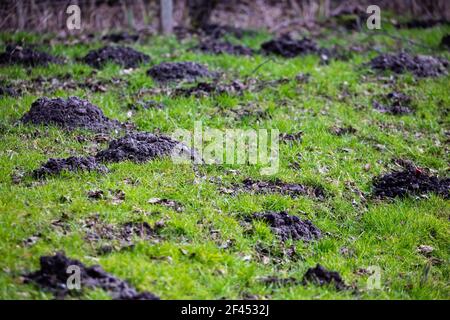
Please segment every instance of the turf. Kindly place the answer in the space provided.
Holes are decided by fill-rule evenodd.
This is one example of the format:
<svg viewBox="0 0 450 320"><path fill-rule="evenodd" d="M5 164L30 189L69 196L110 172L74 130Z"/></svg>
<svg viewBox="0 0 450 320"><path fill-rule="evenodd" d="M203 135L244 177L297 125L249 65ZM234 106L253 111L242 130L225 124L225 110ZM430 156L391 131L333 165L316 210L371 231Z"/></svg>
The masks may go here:
<svg viewBox="0 0 450 320"><path fill-rule="evenodd" d="M450 32L448 26L419 30L389 30L390 33L427 45L422 47L386 36L367 33L341 33L330 31L320 38L320 44L361 45L368 49L346 61L335 61L321 66L319 57L311 55L289 59L275 57L270 60L261 55L250 56L212 55L189 51L196 43L196 39L179 41L173 37L154 37L132 47L151 56L152 61L128 73L112 63L92 75L94 69L78 60L91 49L101 47L100 43L70 45L61 43L42 47L51 53L67 57L67 64L42 67L0 66L0 79L15 87L36 77L52 78L67 75L82 82L89 78L108 80L115 78L126 80L128 85L110 85L105 92L93 92L86 89L56 90L50 93L26 90L18 97L0 96L0 299L52 299L52 295L31 284L24 284L20 276L39 267L39 257L63 250L67 255L88 265L99 264L108 272L127 280L137 288L155 293L163 299L236 299L254 295L259 298L282 299L448 299L450 295L449 278L449 201L432 194L419 200L413 197L391 200L378 200L371 197L373 177L393 170L393 159L407 159L442 176L448 175L449 76L416 80L411 74L399 75L394 87L412 97L415 110L413 114L394 116L373 110L372 101L375 96L390 93L386 83L392 74L386 73L381 79L365 65L378 51L389 52L405 48L416 53L450 56L438 46L442 36ZM276 128L285 133L303 132L302 141L280 145L280 171L269 178L323 187L327 195L323 200L302 196L295 198L278 194L247 194L227 195L220 191L219 178L226 187L247 178L261 179L258 166L193 166L174 164L168 159L138 164L128 162L109 164L110 173L66 173L39 181L26 176L49 158L91 154L106 147L106 142L95 142L93 133L81 130L67 132L55 127L23 125L18 120L42 94L52 97L78 96L98 105L109 118L132 122L142 131L170 133L179 128L192 130L196 120L212 128ZM243 94L199 97L170 97L150 91L159 86L145 73L149 67L162 61L187 61L205 63L212 71L223 71L228 79L242 79L247 76L268 80L284 77L292 79L286 83ZM134 248L99 255L99 243L86 242L81 223L95 213L107 223L118 224L129 221L165 222L160 242L136 241ZM312 221L324 234L320 240L310 242L296 241L280 242L262 221L254 222L250 231L242 224L243 216L267 210L284 211ZM332 286L298 285L275 286L265 284L259 279L270 276L302 278L307 269L318 263L340 273L345 282L358 290L336 291ZM256 250L257 245L271 248L275 256L283 246L295 245L298 258L279 261L272 256L261 257ZM251 115L238 119L226 116L224 110L246 106L255 106L266 111L269 117L258 119ZM88 190L121 189L126 195L122 202L108 198L93 201L88 196ZM10 34L2 33L0 47L4 48L7 42L21 40L35 44L52 35ZM165 109L140 109L130 112L127 105L137 101L139 89L145 98L164 103ZM262 32L256 36L230 40L256 49L271 36ZM182 213L161 205L147 203L150 198L167 198L183 204ZM369 289L367 268L377 266L381 271L380 288ZM329 129L336 126L354 126L356 133L337 136L332 134ZM100 290L82 292L83 299L109 299L108 295ZM65 218L70 228L65 231L54 227L54 220ZM301 84L293 79L300 73L311 73L310 82ZM422 244L434 247L432 255L425 255L417 250ZM23 241L37 235L35 243L27 245Z"/></svg>

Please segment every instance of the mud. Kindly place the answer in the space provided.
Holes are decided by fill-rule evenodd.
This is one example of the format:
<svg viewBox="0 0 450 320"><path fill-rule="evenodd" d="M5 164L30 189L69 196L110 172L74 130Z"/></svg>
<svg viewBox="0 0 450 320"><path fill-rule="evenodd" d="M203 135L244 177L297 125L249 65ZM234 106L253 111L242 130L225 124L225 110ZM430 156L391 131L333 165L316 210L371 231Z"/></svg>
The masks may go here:
<svg viewBox="0 0 450 320"><path fill-rule="evenodd" d="M194 81L199 78L205 78L212 77L213 73L210 72L207 67L198 63L192 62L164 62L154 66L147 71L147 74L151 77L156 81L161 82L169 82L185 80L186 81Z"/></svg>
<svg viewBox="0 0 450 320"><path fill-rule="evenodd" d="M384 97L381 102L375 101L373 103L373 108L383 113L387 113L391 114L396 115L408 114L413 113L413 109L410 105L412 99L407 95L400 92L395 92L391 92Z"/></svg>
<svg viewBox="0 0 450 320"><path fill-rule="evenodd" d="M249 56L254 53L252 49L241 45L236 45L229 42L205 40L196 47L194 49L204 52L214 54L221 54L240 55Z"/></svg>
<svg viewBox="0 0 450 320"><path fill-rule="evenodd" d="M264 194L279 193L283 195L288 195L292 197L305 196L310 196L321 199L325 198L325 193L323 189L319 187L312 187L294 183L285 183L278 179L269 181L260 181L247 178L240 184L234 186L230 193L245 192L251 192Z"/></svg>
<svg viewBox="0 0 450 320"><path fill-rule="evenodd" d="M29 67L33 67L41 65L45 66L51 63L62 63L62 58L56 57L44 52L37 51L31 48L23 47L16 45L9 45L5 47L5 52L0 53L0 65L19 64Z"/></svg>
<svg viewBox="0 0 450 320"><path fill-rule="evenodd" d="M70 266L75 266L80 269L81 289L93 289L98 288L107 291L113 299L122 300L159 300L157 296L147 291L139 292L131 285L127 282L118 278L111 274L103 270L101 266L97 265L88 267L78 260L67 258L63 252L59 252L52 256L44 256L40 257L40 269L34 272L24 275L25 283L33 283L44 289L53 293L56 298L62 299L68 295L80 293L80 290L70 290L67 286L68 278L73 274L67 271Z"/></svg>
<svg viewBox="0 0 450 320"><path fill-rule="evenodd" d="M271 40L262 44L261 47L262 52L269 54L273 54L288 58L292 58L300 55L315 54L320 55L322 60L327 60L331 57L332 53L329 49L321 48L319 46L316 42L308 38L304 38L300 40L292 39L288 34L277 39Z"/></svg>
<svg viewBox="0 0 450 320"><path fill-rule="evenodd" d="M324 285L328 285L330 284L334 285L337 290L345 290L349 288L345 283L339 273L335 271L330 271L325 268L319 264L317 264L316 267L308 269L303 278L303 283L306 284L310 283L315 284L320 286Z"/></svg>
<svg viewBox="0 0 450 320"><path fill-rule="evenodd" d="M108 149L99 152L96 156L97 161L106 162L119 162L129 160L136 162L146 162L158 158L171 157L172 151L176 151L178 155L184 156L193 160L200 160L195 152L177 141L167 136L143 132L139 132L137 133L131 133L110 142Z"/></svg>
<svg viewBox="0 0 450 320"><path fill-rule="evenodd" d="M375 70L389 70L395 73L400 74L407 72L410 72L417 77L436 77L446 75L449 62L444 58L438 58L422 55L412 55L406 52L402 52L397 54L381 54L370 61L369 65Z"/></svg>
<svg viewBox="0 0 450 320"><path fill-rule="evenodd" d="M434 193L448 199L450 198L450 178L439 178L429 174L427 169L417 167L411 164L404 164L403 170L396 171L374 178L373 183L373 193L376 197L383 198L389 198L413 196L419 196L423 197L430 193Z"/></svg>
<svg viewBox="0 0 450 320"><path fill-rule="evenodd" d="M21 118L22 122L27 123L49 125L56 125L62 128L70 130L78 128L86 129L94 131L107 131L120 128L120 122L110 119L105 116L100 108L85 100L75 97L69 97L68 99L58 98L51 99L46 97L42 97L32 103L30 110Z"/></svg>
<svg viewBox="0 0 450 320"><path fill-rule="evenodd" d="M135 42L139 40L139 34L131 34L125 31L126 32L120 32L108 34L103 36L102 40L116 43L123 42Z"/></svg>
<svg viewBox="0 0 450 320"><path fill-rule="evenodd" d="M47 176L60 174L62 172L67 171L71 172L88 171L96 171L102 173L108 172L108 169L103 165L97 163L94 157L70 157L68 158L51 158L38 169L34 170L32 174L33 177L38 179L43 178Z"/></svg>
<svg viewBox="0 0 450 320"><path fill-rule="evenodd" d="M107 62L112 62L121 66L125 68L135 68L142 64L150 61L150 57L147 55L137 51L131 48L119 46L105 46L105 47L95 50L90 51L83 59L84 62L95 68L102 68Z"/></svg>
<svg viewBox="0 0 450 320"><path fill-rule="evenodd" d="M273 233L283 241L290 239L297 240L309 241L321 238L321 231L308 220L302 220L296 216L290 215L284 211L278 212L268 211L270 212L254 213L249 220L261 220L268 223Z"/></svg>

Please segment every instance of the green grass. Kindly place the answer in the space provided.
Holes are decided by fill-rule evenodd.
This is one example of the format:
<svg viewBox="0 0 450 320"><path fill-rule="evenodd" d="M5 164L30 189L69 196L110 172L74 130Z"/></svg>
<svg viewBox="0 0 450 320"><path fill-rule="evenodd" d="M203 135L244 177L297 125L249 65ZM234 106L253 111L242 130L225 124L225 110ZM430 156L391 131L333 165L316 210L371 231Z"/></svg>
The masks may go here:
<svg viewBox="0 0 450 320"><path fill-rule="evenodd" d="M82 131L66 132L57 128L25 126L17 121L40 94L31 90L16 98L0 96L0 299L50 299L52 295L21 281L21 274L38 268L40 256L63 250L69 256L90 265L99 264L107 271L128 280L139 289L151 291L164 299L236 299L248 294L277 299L449 299L449 202L435 195L422 199L375 201L370 198L372 177L392 170L392 158L406 158L445 177L448 163L449 76L415 81L411 75L400 75L395 88L411 95L416 111L414 115L398 116L378 113L371 108L372 98L391 90L362 65L377 53L373 51L362 52L346 62L336 61L324 66L313 55L291 59L275 58L251 74L267 58L260 55L249 57L199 54L188 50L196 40L178 42L175 38L155 37L133 47L152 56L152 61L127 75L121 74L121 67L109 65L94 75L99 79L123 78L128 85L111 86L107 93L94 93L87 90L57 91L50 96L80 96L99 106L109 117L134 122L141 131L159 130L168 134L179 128L192 129L195 121L201 120L206 128L277 128L282 132L303 131L303 142L281 146L280 170L274 177L287 181L324 186L328 196L324 201L303 197L294 199L280 195L224 195L209 178L220 178L227 184L249 177L259 179L259 168L250 166L201 166L198 178L190 165L176 165L167 159L140 164L126 162L109 165L110 173L103 175L95 173L67 173L38 182L27 178L19 184L14 184L11 175L30 172L51 156L87 155L107 145L92 142L92 133ZM292 78L300 72L312 74L308 84L289 83L237 96L173 98L147 94L145 98L161 101L167 106L164 110L139 110L127 118L127 104L137 100L136 94L139 89L158 86L145 73L149 66L165 61L184 61L204 62L211 69L225 72L229 79L251 76L263 79ZM258 260L254 245L258 243L280 250L281 244L264 224L255 222L252 233L248 233L240 223L242 215L263 210L286 210L293 214L311 219L326 235L322 239L313 243L290 242L298 251L300 259L276 264L271 260L265 264ZM133 250L97 255L97 244L86 242L79 227L83 219L95 213L107 222L146 221L152 224L164 218L166 226L162 231L164 240L158 243L138 242ZM341 34L332 31L320 40L322 44L361 45L386 51L396 51L401 45L417 53L450 55L438 48L441 36L449 32L450 28L437 27L432 29L389 31L435 48L430 50L401 43L386 36L357 33ZM0 80L15 84L40 76L49 78L69 74L79 82L91 76L92 68L74 60L102 44L94 42L91 46L58 44L44 49L68 58L68 64L29 69L18 66L0 66ZM257 278L272 275L301 278L305 271L317 263L340 272L346 282L357 287L359 292L337 291L330 287L300 286L271 287L263 285ZM270 118L258 121L252 116L239 120L222 116L220 109L234 108L251 103L269 112ZM107 200L93 201L88 199L87 190L122 189L126 195L125 202L115 205ZM356 270L370 266L381 267L381 289L369 290L367 284L368 275L359 275ZM185 207L182 213L146 202L155 196L180 201ZM0 37L0 47L12 40L38 41L39 35L2 33ZM333 136L328 129L337 124L352 126L358 130L354 135ZM51 227L51 221L67 215L71 230L67 235ZM259 36L232 41L258 48L260 43L270 37L262 32ZM108 295L99 290L85 292L82 297L88 299L108 299ZM431 245L434 262L417 251L418 245ZM42 235L33 246L23 246L23 240L38 233ZM227 240L233 240L235 245L225 250L219 246ZM151 213L144 216L135 212L137 208ZM87 136L86 142L76 142L79 135ZM229 168L240 170L238 175L230 174ZM358 194L358 190L368 197L366 203ZM296 160L300 167L295 169L289 164ZM211 230L218 230L218 235L212 237ZM343 247L352 254L342 254ZM342 98L343 89L350 94Z"/></svg>

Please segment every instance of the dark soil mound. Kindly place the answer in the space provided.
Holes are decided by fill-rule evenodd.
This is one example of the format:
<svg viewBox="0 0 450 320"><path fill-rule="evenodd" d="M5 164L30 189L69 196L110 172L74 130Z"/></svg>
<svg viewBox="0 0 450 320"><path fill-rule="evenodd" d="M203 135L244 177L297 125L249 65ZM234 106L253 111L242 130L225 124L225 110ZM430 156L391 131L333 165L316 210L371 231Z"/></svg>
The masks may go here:
<svg viewBox="0 0 450 320"><path fill-rule="evenodd" d="M450 178L439 179L439 178L428 174L425 169L417 168L412 165L408 165L403 171L395 171L375 178L373 182L374 188L373 192L376 197L384 198L405 197L409 195L423 196L429 193L435 193L446 198L450 198Z"/></svg>
<svg viewBox="0 0 450 320"><path fill-rule="evenodd" d="M409 114L413 112L413 110L410 105L411 103L411 98L405 94L398 92L394 91L385 96L382 103L374 101L373 106L375 109L381 112L386 113L395 114L394 115Z"/></svg>
<svg viewBox="0 0 450 320"><path fill-rule="evenodd" d="M60 173L64 171L96 171L104 173L108 171L106 167L102 165L97 163L94 157L71 157L67 158L58 158L60 159L51 158L38 169L33 171L33 176L36 178L41 178L50 175L55 175Z"/></svg>
<svg viewBox="0 0 450 320"><path fill-rule="evenodd" d="M110 61L116 64L120 65L125 68L136 68L142 63L150 61L150 57L147 55L137 51L131 48L118 46L106 46L100 49L91 51L83 58L84 62L95 68L100 68Z"/></svg>
<svg viewBox="0 0 450 320"><path fill-rule="evenodd" d="M201 27L201 31L203 34L216 39L220 38L226 35L231 35L237 38L241 38L245 35L250 35L248 36L254 35L257 33L256 32L252 30L248 30L230 26L214 24L206 24Z"/></svg>
<svg viewBox="0 0 450 320"><path fill-rule="evenodd" d="M96 156L97 160L105 162L117 162L129 160L136 162L145 162L157 158L161 158L171 156L173 151L177 151L177 154L196 160L197 156L194 151L177 141L169 137L162 135L155 135L151 133L141 132L128 134L121 138L112 141L109 145L108 149L99 152Z"/></svg>
<svg viewBox="0 0 450 320"><path fill-rule="evenodd" d="M290 239L297 240L304 240L308 241L320 238L321 237L321 233L319 229L313 225L311 221L307 220L302 220L296 216L289 215L289 214L283 211L279 212L268 211L270 212L256 213L252 215L251 219L259 219L264 221L268 223L274 233L283 241Z"/></svg>
<svg viewBox="0 0 450 320"><path fill-rule="evenodd" d="M77 292L77 290L70 290L67 286L67 280L73 273L68 272L70 266L75 266L79 268L80 272L80 285L81 289L88 288L90 289L99 288L109 292L114 299L123 300L157 300L160 298L149 292L139 292L132 286L125 281L118 278L106 272L98 265L88 267L79 261L68 258L63 253L59 252L52 256L44 256L40 257L40 270L25 275L25 281L35 283L39 286L53 293L56 297L61 298L73 292Z"/></svg>
<svg viewBox="0 0 450 320"><path fill-rule="evenodd" d="M81 128L96 131L107 131L119 128L121 124L117 121L111 120L104 115L101 109L87 101L74 97L69 97L68 99L58 98L51 99L46 97L42 97L35 101L28 112L20 120L27 123L50 125L53 124L69 130L77 128Z"/></svg>
<svg viewBox="0 0 450 320"><path fill-rule="evenodd" d="M344 290L349 288L344 282L339 273L334 271L329 271L319 264L317 264L316 267L308 269L303 278L303 284L312 283L318 285L322 285L333 284L337 290Z"/></svg>
<svg viewBox="0 0 450 320"><path fill-rule="evenodd" d="M113 33L105 35L102 38L102 40L108 41L116 43L121 42L135 42L139 39L139 35L137 34L131 34L127 32L116 32L118 33Z"/></svg>
<svg viewBox="0 0 450 320"><path fill-rule="evenodd" d="M398 29L399 28L405 28L410 29L414 28L423 29L430 28L441 25L449 25L450 23L450 22L444 19L432 19L422 20L415 19L402 23L397 24Z"/></svg>
<svg viewBox="0 0 450 320"><path fill-rule="evenodd" d="M447 69L449 65L448 61L443 58L437 58L429 56L419 55L416 56L403 52L396 54L382 54L371 60L370 65L373 70L389 70L399 74L409 71L418 77L435 77L447 74Z"/></svg>
<svg viewBox="0 0 450 320"><path fill-rule="evenodd" d="M274 54L289 58L295 57L300 55L313 54L317 54L321 55L324 54L328 56L329 54L328 49L320 48L317 43L310 39L306 38L300 40L292 39L290 36L286 35L276 39L274 39L264 43L261 46L262 51L266 53Z"/></svg>
<svg viewBox="0 0 450 320"><path fill-rule="evenodd" d="M61 59L51 55L44 52L37 51L31 48L25 48L20 46L14 45L8 45L3 53L0 54L0 65L5 64L5 65L12 64L20 64L26 66L34 67L40 65L47 65L50 63L60 63L63 61Z"/></svg>
<svg viewBox="0 0 450 320"><path fill-rule="evenodd" d="M191 62L164 62L160 64L155 66L154 66L147 71L147 74L155 80L159 82L165 82L185 80L188 81L194 81L198 78L207 77L211 77L213 74L209 72L208 68L205 66L197 63Z"/></svg>
<svg viewBox="0 0 450 320"><path fill-rule="evenodd" d="M253 54L253 49L241 45L237 45L227 42L223 42L206 40L199 44L196 48L200 51L215 54L221 54L242 55L246 55L248 56Z"/></svg>
<svg viewBox="0 0 450 320"><path fill-rule="evenodd" d="M305 195L311 196L319 198L324 198L325 194L322 188L318 187L310 187L299 184L293 183L285 183L278 179L269 181L256 181L252 179L248 178L243 181L242 186L237 186L237 190L243 189L243 191L260 193L266 194L275 193L280 193L284 195L288 195L294 197Z"/></svg>
<svg viewBox="0 0 450 320"><path fill-rule="evenodd" d="M450 34L448 34L444 36L443 37L441 41L440 45L445 48L450 49Z"/></svg>

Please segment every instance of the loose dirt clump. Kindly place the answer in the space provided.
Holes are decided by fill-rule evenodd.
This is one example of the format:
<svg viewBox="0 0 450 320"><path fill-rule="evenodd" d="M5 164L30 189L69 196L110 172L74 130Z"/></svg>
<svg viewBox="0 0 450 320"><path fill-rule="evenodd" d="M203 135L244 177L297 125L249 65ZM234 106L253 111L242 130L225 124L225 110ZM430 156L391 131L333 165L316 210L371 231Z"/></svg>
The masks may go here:
<svg viewBox="0 0 450 320"><path fill-rule="evenodd" d="M0 97L3 96L17 97L19 94L14 88L7 86L1 86L0 84Z"/></svg>
<svg viewBox="0 0 450 320"><path fill-rule="evenodd" d="M388 94L383 98L383 102L381 103L374 101L373 105L374 109L378 110L380 112L385 113L389 113L394 115L409 114L414 112L410 105L412 99L407 95L400 92L395 92L395 91Z"/></svg>
<svg viewBox="0 0 450 320"><path fill-rule="evenodd" d="M340 136L351 134L355 134L357 131L356 129L351 126L337 127L339 126L334 126L330 128L330 131L333 135Z"/></svg>
<svg viewBox="0 0 450 320"><path fill-rule="evenodd" d="M138 41L139 37L139 34L131 34L127 32L116 32L118 33L113 33L105 35L102 38L102 40L116 43L121 42L134 42Z"/></svg>
<svg viewBox="0 0 450 320"><path fill-rule="evenodd" d="M294 133L281 133L280 136L280 140L287 143L298 142L302 142L303 132L301 131L298 132Z"/></svg>
<svg viewBox="0 0 450 320"><path fill-rule="evenodd" d="M429 193L434 193L442 196L447 199L450 198L450 178L438 178L427 173L428 169L419 168L411 164L406 164L402 171L396 171L374 178L373 183L374 188L373 193L376 197L383 198L405 197L409 195L416 196L425 196Z"/></svg>
<svg viewBox="0 0 450 320"><path fill-rule="evenodd" d="M236 45L229 42L205 40L198 45L195 49L203 52L215 54L221 54L240 55L244 55L249 56L253 54L253 49L240 45Z"/></svg>
<svg viewBox="0 0 450 320"><path fill-rule="evenodd" d="M261 220L268 223L273 233L283 241L290 239L295 240L300 240L309 241L321 238L321 231L308 220L302 220L296 216L290 215L284 211L278 212L268 211L270 212L254 213L250 218L250 220Z"/></svg>
<svg viewBox="0 0 450 320"><path fill-rule="evenodd" d="M210 72L207 67L201 64L192 62L163 62L158 65L154 66L147 71L147 74L155 80L159 82L168 82L185 80L186 81L194 81L198 78L204 78L212 77L213 73Z"/></svg>
<svg viewBox="0 0 450 320"><path fill-rule="evenodd" d="M61 59L44 52L37 51L31 48L22 47L17 45L9 45L5 48L5 52L0 53L0 65L19 64L26 66L33 67L41 65L45 66L51 63L62 63Z"/></svg>
<svg viewBox="0 0 450 320"><path fill-rule="evenodd" d="M70 97L66 99L60 98L51 99L46 97L42 97L32 103L30 110L21 118L21 122L28 123L50 125L56 125L69 130L80 128L96 131L107 131L120 128L120 122L110 119L105 116L100 108L92 104L88 101L75 97Z"/></svg>
<svg viewBox="0 0 450 320"><path fill-rule="evenodd" d="M305 196L303 195L315 197L321 199L325 198L325 191L320 187L313 187L305 186L300 184L292 183L286 183L278 179L273 180L269 181L260 181L247 178L240 184L234 185L232 189L224 189L224 193L251 192L265 194L279 193L283 195L288 195L292 197Z"/></svg>
<svg viewBox="0 0 450 320"><path fill-rule="evenodd" d="M293 277L281 278L277 276L265 276L267 277L263 277L259 278L259 281L265 285L269 285L277 287L288 286L293 286L301 284L301 282L297 279Z"/></svg>
<svg viewBox="0 0 450 320"><path fill-rule="evenodd" d="M85 239L92 242L107 241L113 241L118 242L121 247L128 246L133 243L134 238L138 238L144 240L154 240L158 239L158 227L153 228L146 222L127 222L120 225L109 224L102 221L98 215L94 215L83 222L82 230L86 233Z"/></svg>
<svg viewBox="0 0 450 320"><path fill-rule="evenodd" d="M245 88L244 84L236 80L230 83L208 82L200 82L195 85L190 87L178 88L174 91L174 96L190 96L203 97L212 95L229 94L229 95L242 94Z"/></svg>
<svg viewBox="0 0 450 320"><path fill-rule="evenodd" d="M447 69L449 65L448 61L444 58L438 58L422 55L412 55L406 52L402 52L397 54L381 54L370 61L369 65L375 70L389 70L395 73L401 74L409 71L417 77L436 77L447 74Z"/></svg>
<svg viewBox="0 0 450 320"><path fill-rule="evenodd" d="M108 149L99 152L96 156L96 160L103 162L119 162L129 160L136 162L144 162L158 158L161 158L171 156L173 152L177 152L177 155L184 156L189 159L196 160L200 160L195 152L186 146L175 140L167 136L154 134L145 132L139 132L137 133L131 133L112 141L109 145Z"/></svg>
<svg viewBox="0 0 450 320"><path fill-rule="evenodd" d="M51 158L38 169L34 170L32 174L34 178L42 178L51 175L55 175L59 174L64 171L76 172L79 171L96 171L101 173L105 173L109 170L103 165L97 163L94 157L71 157L67 158Z"/></svg>
<svg viewBox="0 0 450 320"><path fill-rule="evenodd" d="M325 268L319 264L317 264L316 267L308 269L303 278L303 284L311 283L322 286L322 285L326 285L333 284L337 290L345 290L349 288L345 283L339 273L334 271L329 271Z"/></svg>
<svg viewBox="0 0 450 320"><path fill-rule="evenodd" d="M95 50L90 51L83 59L83 61L93 67L98 68L102 68L107 62L112 62L121 66L125 68L136 68L141 64L150 61L150 57L147 55L137 51L131 48L119 46L105 46L105 47Z"/></svg>
<svg viewBox="0 0 450 320"><path fill-rule="evenodd" d="M300 55L313 54L323 55L327 60L330 55L330 51L324 48L320 48L316 42L308 38L304 38L300 40L292 39L288 34L277 39L271 40L262 44L261 48L264 53L273 54L279 55L284 57L289 58L295 57Z"/></svg>
<svg viewBox="0 0 450 320"><path fill-rule="evenodd" d="M40 257L40 270L24 275L25 283L34 283L43 288L53 293L57 298L61 299L70 294L79 293L79 290L71 290L67 287L68 279L72 274L71 268L78 267L80 274L80 285L82 289L87 288L92 289L99 288L105 290L111 295L113 299L120 300L159 300L157 296L147 291L139 292L127 282L118 278L111 274L105 271L98 265L88 267L78 260L67 258L64 253L59 252L52 256L44 256Z"/></svg>
<svg viewBox="0 0 450 320"><path fill-rule="evenodd" d="M440 46L445 48L450 49L450 34L446 34L448 35L443 36L441 41Z"/></svg>
<svg viewBox="0 0 450 320"><path fill-rule="evenodd" d="M430 19L422 20L414 19L403 23L399 23L395 26L398 28L404 28L411 29L415 28L422 29L432 28L436 26L443 25L449 25L449 21L448 21L444 19Z"/></svg>

